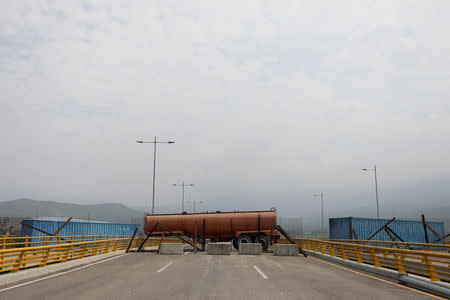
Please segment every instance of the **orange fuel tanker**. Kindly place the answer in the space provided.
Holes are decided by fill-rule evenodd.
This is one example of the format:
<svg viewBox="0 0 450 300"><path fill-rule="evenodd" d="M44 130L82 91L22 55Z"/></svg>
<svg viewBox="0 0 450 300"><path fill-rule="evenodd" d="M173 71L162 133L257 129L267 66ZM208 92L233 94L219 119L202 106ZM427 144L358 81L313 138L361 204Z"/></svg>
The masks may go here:
<svg viewBox="0 0 450 300"><path fill-rule="evenodd" d="M238 249L240 243L261 243L263 248L267 249L269 236L276 239L278 235L277 231L273 229L276 224L276 213L275 208L267 211L251 211L215 212L171 214L145 214L145 233L147 234L152 230L157 223L164 226L171 231L177 234L189 237L193 239L197 236L198 238L209 239L214 242L233 241L234 248ZM158 226L153 233L155 235L162 235L164 231Z"/></svg>

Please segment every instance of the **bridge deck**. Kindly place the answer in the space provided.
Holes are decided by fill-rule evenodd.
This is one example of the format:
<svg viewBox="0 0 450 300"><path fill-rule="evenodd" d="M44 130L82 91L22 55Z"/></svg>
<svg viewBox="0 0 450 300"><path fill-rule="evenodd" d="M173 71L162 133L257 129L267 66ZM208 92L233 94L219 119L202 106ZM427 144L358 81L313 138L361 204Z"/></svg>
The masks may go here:
<svg viewBox="0 0 450 300"><path fill-rule="evenodd" d="M276 257L265 254L261 256L246 256L234 254L230 256L209 256L205 254L188 254L180 256L164 256L151 253L131 253L90 266L78 268L68 272L64 271L55 276L37 281L35 279L12 285L0 287L0 299L122 299L126 298L141 299L162 299L166 298L191 299L302 299L433 299L433 296L402 287L393 283L377 279L340 268L312 258L296 257Z"/></svg>

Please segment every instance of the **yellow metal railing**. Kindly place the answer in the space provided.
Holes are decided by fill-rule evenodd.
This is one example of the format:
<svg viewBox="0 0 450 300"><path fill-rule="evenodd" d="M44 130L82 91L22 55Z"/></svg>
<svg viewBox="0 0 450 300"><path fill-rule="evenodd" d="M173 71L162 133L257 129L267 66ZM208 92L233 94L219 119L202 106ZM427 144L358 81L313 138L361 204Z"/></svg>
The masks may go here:
<svg viewBox="0 0 450 300"><path fill-rule="evenodd" d="M309 239L293 239L302 249L308 250L341 258L345 260L350 260L379 267L389 268L397 271L400 273L405 273L414 274L430 278L433 281L443 281L450 282L450 254L436 251L424 251L401 249L389 247L382 247L362 245L355 243L346 243L333 241ZM290 243L286 240L280 240L280 243Z"/></svg>
<svg viewBox="0 0 450 300"><path fill-rule="evenodd" d="M40 246L62 244L70 243L74 242L91 241L108 239L115 238L122 238L127 236L105 235L74 235L66 236L59 235L55 236L22 236L24 237L16 236L0 236L0 250L4 249L13 248L27 247Z"/></svg>
<svg viewBox="0 0 450 300"><path fill-rule="evenodd" d="M0 273L5 272L16 272L21 269L33 267L41 267L51 263L62 262L75 259L107 253L113 251L126 249L130 240L130 237L126 237L122 238L113 238L100 240L69 243L63 243L54 245L14 248L0 250ZM136 247L138 245L136 239L133 243L132 247Z"/></svg>
<svg viewBox="0 0 450 300"><path fill-rule="evenodd" d="M104 235L79 235L63 236L57 235L59 236L30 236L18 237L16 236L0 237L0 250L14 248L29 247L51 245L64 244L76 242L90 241L94 241L115 238L131 238L128 236ZM158 246L161 239L160 237L152 237L147 240L145 247ZM177 243L181 242L178 238L170 237L165 237L163 240L164 243ZM136 241L142 242L145 238L141 236L139 237L135 237Z"/></svg>
<svg viewBox="0 0 450 300"><path fill-rule="evenodd" d="M392 248L392 247L404 249L414 250L427 251L450 252L450 244L423 243L418 243L390 241L363 240L338 239L340 240L330 240L330 241L347 243L351 243L355 244L372 246Z"/></svg>
<svg viewBox="0 0 450 300"><path fill-rule="evenodd" d="M0 273L5 272L15 272L25 268L44 266L51 263L61 262L110 252L118 250L125 250L129 244L131 237L127 236L118 237L105 235L82 235L80 236L56 236L52 237L48 236L32 237L0 237ZM147 240L144 247L158 247L161 241L161 237L152 237ZM143 241L145 237L135 237L130 248L137 248ZM162 241L165 243L177 243L182 242L177 238L167 237Z"/></svg>

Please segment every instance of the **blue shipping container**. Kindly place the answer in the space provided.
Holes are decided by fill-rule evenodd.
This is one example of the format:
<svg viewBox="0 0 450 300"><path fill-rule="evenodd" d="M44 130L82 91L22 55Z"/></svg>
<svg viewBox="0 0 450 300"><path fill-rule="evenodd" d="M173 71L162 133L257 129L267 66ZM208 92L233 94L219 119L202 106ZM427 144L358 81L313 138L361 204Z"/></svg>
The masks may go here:
<svg viewBox="0 0 450 300"><path fill-rule="evenodd" d="M124 224L101 222L70 221L57 235L65 236L98 235L109 236L111 237L115 235L116 237L123 236L131 236L136 228L138 229L137 234L139 234L139 224ZM28 220L23 220L24 223L52 234L55 232L64 224L65 220L62 219L57 221L53 220L48 220L30 219ZM45 234L29 227L22 225L21 236L45 236ZM57 242L57 238L53 240L55 241L47 244L53 244ZM39 244L34 244L34 246L39 246Z"/></svg>
<svg viewBox="0 0 450 300"><path fill-rule="evenodd" d="M329 222L330 230L330 239L355 239L355 238L352 232L354 229L359 240L365 240L368 238L381 227L389 221L388 219L373 219L348 217L346 218L330 218ZM394 231L398 235L406 242L426 243L426 240L423 225L421 221L400 220L395 220L387 226ZM427 222L441 237L445 237L445 228L443 222ZM384 230L382 230L373 237L372 240L387 241L392 241ZM430 242L443 243L440 241L435 241L439 239L427 228L428 237Z"/></svg>

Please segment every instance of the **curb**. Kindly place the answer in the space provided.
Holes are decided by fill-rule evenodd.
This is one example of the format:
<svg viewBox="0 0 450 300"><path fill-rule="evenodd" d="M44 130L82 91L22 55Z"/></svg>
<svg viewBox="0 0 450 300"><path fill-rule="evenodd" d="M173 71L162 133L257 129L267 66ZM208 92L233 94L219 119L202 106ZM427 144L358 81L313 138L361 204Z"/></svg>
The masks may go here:
<svg viewBox="0 0 450 300"><path fill-rule="evenodd" d="M379 268L369 265L365 264L361 264L353 261L348 260L344 260L338 257L334 257L327 254L324 254L308 250L304 250L307 254L313 257L317 257L334 263L370 273L393 279L402 284L407 284L416 288L447 297L450 297L450 284L443 282L434 282L427 278L410 274L401 274L396 271L380 267Z"/></svg>
<svg viewBox="0 0 450 300"><path fill-rule="evenodd" d="M111 252L94 256L90 256L85 258L76 259L66 262L51 264L47 266L43 267L38 267L22 270L14 273L10 273L0 274L0 286L1 286L36 277L41 276L60 271L68 269L85 264L126 253L124 250L119 250L117 251Z"/></svg>

